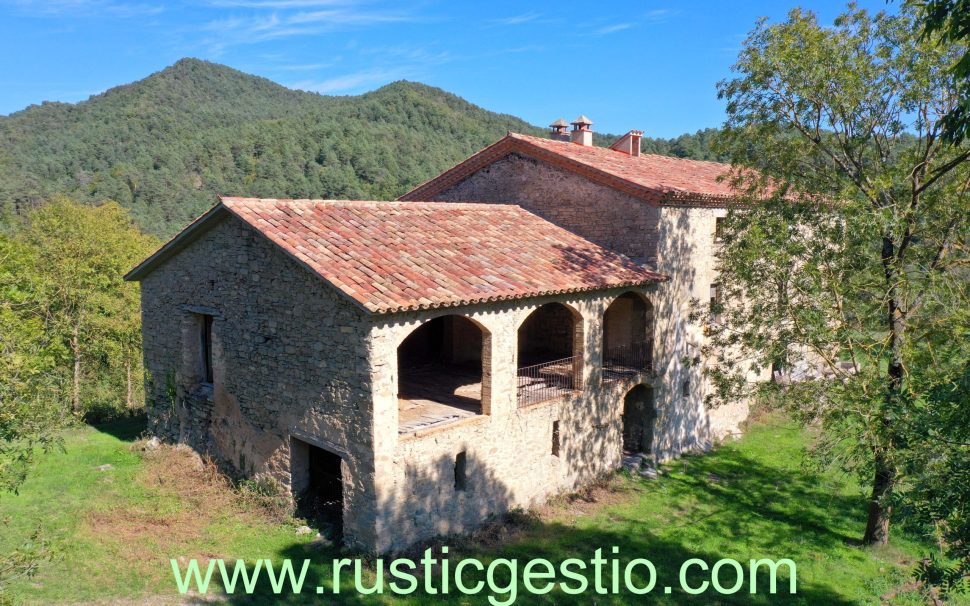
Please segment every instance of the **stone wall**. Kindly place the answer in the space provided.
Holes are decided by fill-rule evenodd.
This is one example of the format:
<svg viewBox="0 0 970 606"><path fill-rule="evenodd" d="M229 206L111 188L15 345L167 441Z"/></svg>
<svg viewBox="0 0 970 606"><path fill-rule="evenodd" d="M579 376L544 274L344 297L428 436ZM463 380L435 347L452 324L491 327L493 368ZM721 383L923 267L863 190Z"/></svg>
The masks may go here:
<svg viewBox="0 0 970 606"><path fill-rule="evenodd" d="M366 546L375 543L375 501L370 366L366 337L369 329L368 316L240 221L229 216L143 279L141 287L145 365L150 375L146 392L151 432L172 441L183 442L213 457L229 474L248 477L266 472L290 487L290 444L294 436L341 455L344 459L345 528L348 541ZM213 315L213 383L202 384L199 344L199 314Z"/></svg>
<svg viewBox="0 0 970 606"><path fill-rule="evenodd" d="M736 434L748 413L747 403L740 402L708 410L703 402L709 388L702 376L705 361L699 356L706 341L701 326L688 323L692 298L704 303L708 300L710 285L716 282L713 257L715 218L725 216L727 209L683 206L656 206L569 172L517 154L512 154L475 173L437 196L437 200L515 203L596 243L641 261L672 278L659 286L654 304L655 341L654 364L658 376L655 395L658 406L657 435L657 455L661 460L676 457L687 450L708 450L717 439Z"/></svg>
<svg viewBox="0 0 970 606"><path fill-rule="evenodd" d="M492 515L519 506L526 507L544 502L550 496L579 487L618 467L622 450L622 414L624 394L648 376L602 385L600 379L602 319L608 305L624 291L611 291L592 294L505 302L485 306L407 313L377 318L370 340L374 358L375 457L380 515L378 521L378 551L398 550L422 539L468 531ZM486 357L490 366L491 388L490 413L410 435L398 435L397 369L394 362L398 345L413 331L435 316L458 313L475 321L489 336L491 351ZM516 398L517 333L525 318L542 305L554 301L564 303L577 312L582 319L583 389L575 395L519 409ZM458 453L464 453L467 482L463 490L455 486L455 466ZM559 421L559 456L553 455L553 423Z"/></svg>
<svg viewBox="0 0 970 606"><path fill-rule="evenodd" d="M514 203L603 247L620 252L634 259L650 262L655 261L659 218L659 210L628 194L599 185L573 173L547 165L523 155L512 154L499 160L438 195L435 200L510 203Z"/></svg>

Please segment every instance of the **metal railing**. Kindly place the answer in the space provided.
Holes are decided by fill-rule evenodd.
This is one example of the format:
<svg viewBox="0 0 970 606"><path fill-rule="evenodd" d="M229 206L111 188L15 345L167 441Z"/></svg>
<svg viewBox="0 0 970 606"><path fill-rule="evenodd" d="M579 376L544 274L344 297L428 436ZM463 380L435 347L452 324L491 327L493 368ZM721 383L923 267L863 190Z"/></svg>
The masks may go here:
<svg viewBox="0 0 970 606"><path fill-rule="evenodd" d="M518 406L522 407L560 397L581 388L581 369L582 357L574 356L519 368L517 372L517 398Z"/></svg>
<svg viewBox="0 0 970 606"><path fill-rule="evenodd" d="M632 344L617 346L604 350L602 366L602 382L616 381L642 374L650 371L652 367L651 342L640 342Z"/></svg>

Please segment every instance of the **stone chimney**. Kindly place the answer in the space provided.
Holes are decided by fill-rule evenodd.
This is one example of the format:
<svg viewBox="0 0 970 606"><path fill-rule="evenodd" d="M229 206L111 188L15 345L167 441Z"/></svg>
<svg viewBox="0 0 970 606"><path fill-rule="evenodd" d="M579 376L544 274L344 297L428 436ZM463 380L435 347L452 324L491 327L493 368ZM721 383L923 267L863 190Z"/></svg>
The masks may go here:
<svg viewBox="0 0 970 606"><path fill-rule="evenodd" d="M564 119L560 118L550 124L550 128L552 129L551 138L555 140L566 141L570 141L570 137L567 131L569 124Z"/></svg>
<svg viewBox="0 0 970 606"><path fill-rule="evenodd" d="M641 155L641 139L644 131L631 130L611 145L609 148L636 157Z"/></svg>
<svg viewBox="0 0 970 606"><path fill-rule="evenodd" d="M589 146L593 146L593 133L591 129L592 121L582 114L577 119L572 122L571 141L580 145Z"/></svg>

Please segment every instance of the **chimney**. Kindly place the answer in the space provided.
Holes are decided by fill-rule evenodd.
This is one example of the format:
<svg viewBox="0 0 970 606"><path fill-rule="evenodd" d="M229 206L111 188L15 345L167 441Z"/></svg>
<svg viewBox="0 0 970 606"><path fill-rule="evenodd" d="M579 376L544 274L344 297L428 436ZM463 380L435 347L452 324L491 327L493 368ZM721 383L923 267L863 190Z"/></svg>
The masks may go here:
<svg viewBox="0 0 970 606"><path fill-rule="evenodd" d="M573 128L570 134L572 142L584 146L592 146L593 142L593 133L591 129L592 121L582 114L578 118L571 123Z"/></svg>
<svg viewBox="0 0 970 606"><path fill-rule="evenodd" d="M570 137L567 131L569 124L564 119L560 118L549 125L552 130L551 137L553 140L570 141Z"/></svg>
<svg viewBox="0 0 970 606"><path fill-rule="evenodd" d="M635 157L641 156L641 139L644 131L631 130L611 145L609 148Z"/></svg>

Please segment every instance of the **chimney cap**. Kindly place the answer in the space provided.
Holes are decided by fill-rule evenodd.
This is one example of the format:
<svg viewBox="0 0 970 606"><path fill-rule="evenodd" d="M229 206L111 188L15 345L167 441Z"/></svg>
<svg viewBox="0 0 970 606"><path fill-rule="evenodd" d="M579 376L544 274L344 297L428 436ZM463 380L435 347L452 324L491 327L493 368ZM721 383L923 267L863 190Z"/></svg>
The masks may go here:
<svg viewBox="0 0 970 606"><path fill-rule="evenodd" d="M548 126L553 127L565 127L569 126L569 122L568 124L563 118L559 118L553 122Z"/></svg>
<svg viewBox="0 0 970 606"><path fill-rule="evenodd" d="M593 123L589 118L584 115L581 115L570 124L575 125L592 125Z"/></svg>

